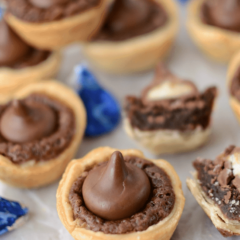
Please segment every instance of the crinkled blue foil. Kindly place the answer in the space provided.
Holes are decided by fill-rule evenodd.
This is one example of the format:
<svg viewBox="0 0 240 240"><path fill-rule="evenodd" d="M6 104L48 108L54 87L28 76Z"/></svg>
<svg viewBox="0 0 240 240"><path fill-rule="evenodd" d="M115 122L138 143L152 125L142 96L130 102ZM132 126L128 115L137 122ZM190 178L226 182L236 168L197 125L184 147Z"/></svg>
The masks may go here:
<svg viewBox="0 0 240 240"><path fill-rule="evenodd" d="M28 209L25 207L21 206L18 202L12 201L7 200L1 197L0 198L0 235L15 229L21 225L26 221L26 216L28 213Z"/></svg>
<svg viewBox="0 0 240 240"><path fill-rule="evenodd" d="M87 127L84 135L92 137L95 136L99 136L110 132L115 129L115 127L119 124L121 117L121 112L120 107L118 103L114 97L107 91L102 88L98 83L95 77L89 70L86 65L83 64L76 67L75 70L78 88L78 93L84 103L87 113Z"/></svg>
<svg viewBox="0 0 240 240"><path fill-rule="evenodd" d="M184 3L188 2L190 0L179 0L179 2Z"/></svg>

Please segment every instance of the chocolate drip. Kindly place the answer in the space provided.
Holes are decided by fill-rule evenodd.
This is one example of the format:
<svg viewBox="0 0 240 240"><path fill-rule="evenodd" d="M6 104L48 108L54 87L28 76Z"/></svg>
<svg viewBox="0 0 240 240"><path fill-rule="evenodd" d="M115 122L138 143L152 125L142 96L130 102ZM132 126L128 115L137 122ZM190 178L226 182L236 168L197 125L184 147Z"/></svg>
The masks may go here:
<svg viewBox="0 0 240 240"><path fill-rule="evenodd" d="M135 166L125 162L121 153L117 151L113 153L108 163L91 171L85 181L83 187L83 197L87 208L95 214L100 217L107 220L118 220L129 217L136 213L143 208L149 198L151 189L149 180L146 174L140 169Z"/></svg>

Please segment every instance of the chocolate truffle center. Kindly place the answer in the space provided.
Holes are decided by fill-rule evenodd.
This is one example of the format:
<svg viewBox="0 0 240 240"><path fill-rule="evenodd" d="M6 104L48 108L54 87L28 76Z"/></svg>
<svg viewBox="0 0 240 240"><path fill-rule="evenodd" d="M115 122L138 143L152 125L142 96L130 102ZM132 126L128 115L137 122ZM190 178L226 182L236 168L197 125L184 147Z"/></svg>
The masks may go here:
<svg viewBox="0 0 240 240"><path fill-rule="evenodd" d="M150 196L151 188L150 182L144 171L133 165L125 162L121 153L117 151L112 154L108 163L91 170L83 185L83 197L86 207L92 212L103 219L110 220L118 220L130 217L139 211L144 207Z"/></svg>
<svg viewBox="0 0 240 240"><path fill-rule="evenodd" d="M18 61L25 56L31 51L31 47L30 47L21 39L17 35L7 24L3 19L1 22L0 20L0 66L4 66L11 65Z"/></svg>
<svg viewBox="0 0 240 240"><path fill-rule="evenodd" d="M14 100L11 105L7 107L2 116L0 122L0 128L2 136L7 140L11 142L20 143L28 142L41 139L48 136L53 133L56 128L57 124L57 117L54 111L48 106L42 103L31 102L25 103L18 100Z"/></svg>

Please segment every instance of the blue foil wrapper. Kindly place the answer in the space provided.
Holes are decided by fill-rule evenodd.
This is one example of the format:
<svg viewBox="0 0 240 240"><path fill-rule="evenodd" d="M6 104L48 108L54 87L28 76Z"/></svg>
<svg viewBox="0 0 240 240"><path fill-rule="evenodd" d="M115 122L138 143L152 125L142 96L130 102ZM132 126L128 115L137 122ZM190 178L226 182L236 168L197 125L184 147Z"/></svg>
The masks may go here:
<svg viewBox="0 0 240 240"><path fill-rule="evenodd" d="M0 197L0 235L1 235L8 232L13 230L19 227L26 222L27 219L28 209L17 202L4 199L5 198Z"/></svg>
<svg viewBox="0 0 240 240"><path fill-rule="evenodd" d="M76 67L75 71L77 83L77 90L79 95L84 103L87 113L87 127L84 135L92 137L95 136L99 136L110 132L115 129L115 127L119 124L121 117L121 112L120 107L118 103L114 97L107 91L102 88L98 83L95 77L89 70L86 65L83 64Z"/></svg>

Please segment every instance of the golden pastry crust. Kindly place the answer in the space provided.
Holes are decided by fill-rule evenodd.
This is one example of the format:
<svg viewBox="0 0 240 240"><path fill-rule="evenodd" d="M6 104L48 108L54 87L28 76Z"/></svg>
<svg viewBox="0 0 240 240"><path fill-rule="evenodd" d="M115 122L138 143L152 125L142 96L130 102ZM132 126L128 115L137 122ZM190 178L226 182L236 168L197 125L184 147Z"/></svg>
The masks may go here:
<svg viewBox="0 0 240 240"><path fill-rule="evenodd" d="M190 34L193 39L199 48L206 54L210 57L217 61L222 62L228 62L240 47L240 33L238 33L231 31L212 26L203 23L200 17L200 10L201 6L205 0L194 0L189 2L188 13L187 27Z"/></svg>
<svg viewBox="0 0 240 240"><path fill-rule="evenodd" d="M134 140L147 149L152 153L156 155L167 153L168 154L184 152L190 151L195 149L205 144L208 140L211 133L211 129L210 127L204 130L202 128L198 128L192 131L183 132L176 130L162 130L142 131L139 129L132 127L128 119L125 119L124 123L124 127L127 134Z"/></svg>
<svg viewBox="0 0 240 240"><path fill-rule="evenodd" d="M240 222L236 221L230 220L224 216L220 209L213 201L213 200L208 197L201 188L201 187L198 182L197 175L196 171L194 174L194 179L187 179L187 185L189 189L199 204L211 220L215 226L221 233L222 235L227 237L236 235L240 235Z"/></svg>
<svg viewBox="0 0 240 240"><path fill-rule="evenodd" d="M23 21L8 13L5 15L5 19L24 40L33 46L37 48L51 50L58 49L67 45L71 43L81 41L85 41L89 39L101 26L103 22L106 13L107 5L109 4L109 0L101 0L100 4L90 9L71 17L66 18L61 20L43 23L32 23Z"/></svg>
<svg viewBox="0 0 240 240"><path fill-rule="evenodd" d="M227 87L228 91L229 91L231 84L232 81L237 70L240 66L240 52L238 52L231 61L229 65L227 76ZM230 99L229 101L232 108L240 124L240 102L234 96L230 95Z"/></svg>
<svg viewBox="0 0 240 240"><path fill-rule="evenodd" d="M3 100L3 101L8 97L9 98L13 95L15 91L24 86L30 83L36 82L41 80L48 79L55 76L59 69L59 68L61 61L61 52L59 51L54 51L56 52L52 52L50 56L44 61L34 66L28 67L21 69L15 69L4 67L0 67L0 101Z"/></svg>
<svg viewBox="0 0 240 240"><path fill-rule="evenodd" d="M99 68L111 73L123 74L137 72L147 70L152 68L156 66L159 61L165 57L171 48L176 35L178 30L178 8L176 3L172 0L154 0L158 3L161 3L168 14L169 15L169 19L165 26L163 26L156 30L150 33L123 41L115 42L108 41L90 42L85 44L83 49L85 54L90 61Z"/></svg>
<svg viewBox="0 0 240 240"><path fill-rule="evenodd" d="M68 198L70 190L74 182L83 172L88 166L106 161L107 161L113 152L117 150L109 147L102 147L94 150L89 153L84 157L82 159L74 160L70 162L59 185L57 192L57 208L59 216L63 224L75 240L85 239L98 240L147 240L169 240L174 232L177 226L183 210L185 202L181 186L181 182L173 167L165 160L155 160L147 159L166 171L171 180L174 190L176 196L174 208L168 217L154 226L149 227L146 231L127 234L121 234L117 235L105 234L101 232L94 232L78 226L76 220L74 220L72 208ZM145 158L142 152L135 150L120 150L124 156L135 156Z"/></svg>
<svg viewBox="0 0 240 240"><path fill-rule="evenodd" d="M72 140L68 147L58 156L54 159L43 162L43 161L38 162L32 161L22 164L16 164L12 163L9 159L1 155L0 156L0 179L4 182L17 187L24 188L34 188L46 185L51 183L60 178L70 160L73 158L78 148L83 136L85 130L86 122L86 114L84 106L82 102L78 96L70 89L59 83L54 81L50 81L46 82L42 82L30 84L20 90L14 94L14 98L17 99L25 98L26 97L33 93L42 93L52 97L62 102L73 110L75 117L75 124L76 130Z"/></svg>

